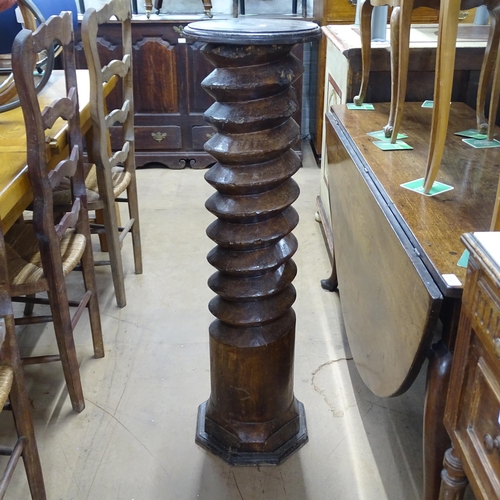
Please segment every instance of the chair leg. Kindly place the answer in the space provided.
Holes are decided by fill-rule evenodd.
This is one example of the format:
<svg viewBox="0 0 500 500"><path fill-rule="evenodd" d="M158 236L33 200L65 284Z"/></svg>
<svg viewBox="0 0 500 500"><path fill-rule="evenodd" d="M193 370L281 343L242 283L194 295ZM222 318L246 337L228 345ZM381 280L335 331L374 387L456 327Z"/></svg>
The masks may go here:
<svg viewBox="0 0 500 500"><path fill-rule="evenodd" d="M438 39L434 93L434 102L429 152L424 183L424 193L429 192L437 176L444 149L448 125L455 61L455 48L458 29L458 20L460 8L460 3L455 0L441 0Z"/></svg>
<svg viewBox="0 0 500 500"><path fill-rule="evenodd" d="M98 236L100 244L100 248L102 252L109 252L106 236L105 234L99 234ZM103 217L102 210L96 210L95 213L95 220L96 224L98 224L103 225L104 223Z"/></svg>
<svg viewBox="0 0 500 500"><path fill-rule="evenodd" d="M92 250L91 237L88 222L88 213L84 207L82 207L83 214L82 215L84 231L83 232L86 238L86 246L81 261L83 278L86 290L92 292L88 305L88 310L93 342L94 354L95 358L101 358L105 356L100 316L95 275L95 270Z"/></svg>
<svg viewBox="0 0 500 500"><path fill-rule="evenodd" d="M99 237L100 247L102 252L109 252L108 244L107 243L106 234L99 234L98 237ZM96 224L104 225L104 219L102 210L95 210L95 220ZM116 211L117 225L120 226L121 224L121 220L119 208L118 204L115 204Z"/></svg>
<svg viewBox="0 0 500 500"><path fill-rule="evenodd" d="M64 375L72 406L75 411L80 412L84 409L85 405L79 370L78 359L77 359L67 295L65 285L61 288L51 287L54 291L59 289L59 292L52 293L52 290L48 292L56 338ZM43 269L48 269L45 265ZM47 271L46 275L50 274Z"/></svg>
<svg viewBox="0 0 500 500"><path fill-rule="evenodd" d="M6 316L6 326L8 331L4 347L6 351L6 355L9 359L14 372L14 378L9 398L10 400L17 433L19 437L24 437L23 449L22 456L30 489L33 500L46 500L46 495L41 465L31 416L29 400L27 395L25 382L18 349L15 337L15 328L13 316Z"/></svg>
<svg viewBox="0 0 500 500"><path fill-rule="evenodd" d="M108 244L111 269L117 304L120 308L126 306L126 296L124 282L124 277L118 228L114 195L111 188L112 184L111 179L106 179L102 177L109 174L98 168L97 174L99 186L107 186L106 193L101 193L101 197L103 201L103 214L107 240Z"/></svg>
<svg viewBox="0 0 500 500"><path fill-rule="evenodd" d="M385 137L391 137L394 126L396 111L396 104L398 100L399 80L399 41L400 19L400 6L394 6L392 12L390 22L391 30L390 28L391 38L390 42L391 48L391 98L390 113L387 125L383 128Z"/></svg>
<svg viewBox="0 0 500 500"><path fill-rule="evenodd" d="M34 303L27 302L25 303L24 312L24 316L28 316L33 314L34 307ZM36 297L36 294L31 294L26 297L31 298L35 299L34 298Z"/></svg>
<svg viewBox="0 0 500 500"><path fill-rule="evenodd" d="M447 450L445 454L442 473L441 474L441 487L439 496L439 500L461 500L463 498L468 481L459 458L455 454L454 448L452 447Z"/></svg>
<svg viewBox="0 0 500 500"><path fill-rule="evenodd" d="M498 29L498 20L494 12L490 12L490 25L488 41L483 59L479 81L476 108L476 112L477 128L480 133L486 133L488 126L488 121L486 120L485 113L486 98L490 84L493 71L498 50L498 45L500 38L500 33Z"/></svg>
<svg viewBox="0 0 500 500"><path fill-rule="evenodd" d="M394 124L391 139L391 143L395 143L398 135L402 119L405 101L409 60L409 47L411 19L414 4L413 0L409 0L401 3L399 25L399 55L397 89Z"/></svg>
<svg viewBox="0 0 500 500"><path fill-rule="evenodd" d="M135 220L131 230L132 232L132 238L134 259L135 271L136 274L142 274L143 270L142 257L142 250L140 232L139 211L136 179L134 174L128 187L127 192L129 212L129 216Z"/></svg>
<svg viewBox="0 0 500 500"><path fill-rule="evenodd" d="M371 64L371 21L373 9L370 0L359 0L362 2L360 8L360 14L361 22L360 26L361 32L361 44L362 66L362 79L359 94L353 98L353 102L357 107L363 104L365 98L369 80L369 76Z"/></svg>
<svg viewBox="0 0 500 500"><path fill-rule="evenodd" d="M492 18L490 30L492 28L495 34L494 41L496 49L495 58L495 64L489 113L488 130L488 139L493 141L496 118L498 109L500 88L500 54L498 50L498 46L500 41L500 24L498 19L500 12L494 11Z"/></svg>
<svg viewBox="0 0 500 500"><path fill-rule="evenodd" d="M496 197L495 202L492 219L490 226L490 231L500 231L500 181L499 181L497 189Z"/></svg>

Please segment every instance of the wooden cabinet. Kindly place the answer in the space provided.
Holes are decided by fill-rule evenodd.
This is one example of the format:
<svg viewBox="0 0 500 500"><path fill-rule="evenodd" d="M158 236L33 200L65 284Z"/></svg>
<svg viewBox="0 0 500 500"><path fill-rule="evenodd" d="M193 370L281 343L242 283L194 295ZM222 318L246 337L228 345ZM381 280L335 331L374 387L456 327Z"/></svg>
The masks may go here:
<svg viewBox="0 0 500 500"><path fill-rule="evenodd" d="M452 442L452 448L446 453L442 477L441 498L461 498L468 480L477 499L500 499L500 232L465 234L463 240L470 253L458 332L445 414L445 425Z"/></svg>
<svg viewBox="0 0 500 500"><path fill-rule="evenodd" d="M203 42L187 43L182 30L189 23L164 18L149 20L144 16L135 16L132 24L134 80L136 154L137 167L141 167L148 163L160 163L170 168L177 169L187 166L194 168L204 168L213 163L213 158L203 151L203 145L214 133L214 129L205 123L203 114L214 101L201 87L201 82L214 68L200 52ZM99 34L99 51L104 62L121 57L120 24L110 23L101 27ZM86 65L80 34L76 33L77 66L84 69ZM302 79L294 84L300 102ZM297 47L293 53L302 60L302 47ZM301 110L294 117L300 125ZM121 142L112 135L112 144ZM116 92L122 91L117 87Z"/></svg>
<svg viewBox="0 0 500 500"><path fill-rule="evenodd" d="M213 129L204 122L203 113L214 101L200 86L201 80L214 69L200 52L201 43L188 44L182 34L182 30L186 23L161 20L149 21L140 17L132 24L133 47L136 153L136 160L139 167L151 162L158 162L170 168L182 168L188 165L195 168L203 168L213 162L212 158L203 151L203 145L207 138L214 133ZM105 62L121 56L119 24L110 23L102 27L99 33L99 47L101 56ZM77 32L77 63L80 68L87 67L80 38Z"/></svg>

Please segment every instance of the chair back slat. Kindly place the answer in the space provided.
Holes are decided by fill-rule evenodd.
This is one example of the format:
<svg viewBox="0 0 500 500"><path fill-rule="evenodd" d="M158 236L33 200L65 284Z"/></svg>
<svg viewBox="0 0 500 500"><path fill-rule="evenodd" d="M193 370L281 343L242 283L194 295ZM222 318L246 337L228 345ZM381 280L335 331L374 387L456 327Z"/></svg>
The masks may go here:
<svg viewBox="0 0 500 500"><path fill-rule="evenodd" d="M112 168L116 166L125 162L129 155L130 149L129 143L127 142L126 142L121 150L113 154L109 161L110 167Z"/></svg>
<svg viewBox="0 0 500 500"><path fill-rule="evenodd" d="M124 103L121 109L116 109L114 110L106 116L106 125L109 129L113 124L117 123L123 124L127 118L129 111L130 107L130 103L127 99Z"/></svg>
<svg viewBox="0 0 500 500"><path fill-rule="evenodd" d="M68 94L68 97L59 99L43 110L42 115L42 122L45 130L52 128L55 122L61 117L67 121L71 119L75 111L75 108L78 104L78 98L77 89L73 87Z"/></svg>
<svg viewBox="0 0 500 500"><path fill-rule="evenodd" d="M52 188L55 189L61 182L65 177L69 177L73 176L78 166L78 161L80 154L79 148L76 144L73 149L69 158L60 161L53 170L48 173L48 175Z"/></svg>
<svg viewBox="0 0 500 500"><path fill-rule="evenodd" d="M128 54L124 56L123 60L115 60L111 61L108 65L104 66L101 71L102 73L102 79L103 83L108 82L112 77L116 75L124 79L130 68L131 62L131 58Z"/></svg>
<svg viewBox="0 0 500 500"><path fill-rule="evenodd" d="M74 227L77 223L81 206L80 199L75 197L72 207L71 211L65 213L61 220L55 227L56 232L60 239L62 238L68 229Z"/></svg>
<svg viewBox="0 0 500 500"><path fill-rule="evenodd" d="M130 2L123 1L119 4L115 2L114 4L110 3L104 4L97 12L96 20L98 24L102 24L108 22L114 16L118 21L122 22L131 19L132 14L131 9Z"/></svg>
<svg viewBox="0 0 500 500"><path fill-rule="evenodd" d="M51 16L45 23L41 24L39 28L34 32L37 34L33 38L33 51L38 54L44 50L46 50L51 46L54 41L59 41L64 46L70 44L73 37L73 30L71 24L67 24L66 17L60 16ZM71 22L71 13L66 13L69 17Z"/></svg>

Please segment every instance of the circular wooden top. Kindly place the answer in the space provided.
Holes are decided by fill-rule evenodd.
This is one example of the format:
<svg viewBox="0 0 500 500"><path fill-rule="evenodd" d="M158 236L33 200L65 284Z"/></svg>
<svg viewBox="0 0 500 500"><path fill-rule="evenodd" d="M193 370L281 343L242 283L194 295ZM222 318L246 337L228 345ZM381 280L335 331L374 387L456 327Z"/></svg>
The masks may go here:
<svg viewBox="0 0 500 500"><path fill-rule="evenodd" d="M184 28L184 36L198 41L216 43L223 43L241 45L297 44L314 40L321 38L321 28L314 23L301 20L289 19L241 18L234 18L230 19L192 22Z"/></svg>

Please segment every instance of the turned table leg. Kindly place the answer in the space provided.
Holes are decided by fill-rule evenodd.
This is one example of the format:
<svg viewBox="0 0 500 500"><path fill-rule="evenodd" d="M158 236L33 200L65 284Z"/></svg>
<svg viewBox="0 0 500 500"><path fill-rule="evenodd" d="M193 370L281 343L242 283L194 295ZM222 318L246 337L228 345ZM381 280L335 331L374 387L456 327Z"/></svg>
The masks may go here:
<svg viewBox="0 0 500 500"><path fill-rule="evenodd" d="M443 420L450 374L452 361L452 355L441 340L432 347L429 359L424 416L423 448L424 478L424 500L435 500L438 496L440 485L440 474L444 453L450 445L450 440L444 426Z"/></svg>
<svg viewBox="0 0 500 500"><path fill-rule="evenodd" d="M338 282L336 264L334 251L333 250L332 261L332 268L331 273L329 277L321 280L321 285L323 289L330 291L336 291L338 288Z"/></svg>
<svg viewBox="0 0 500 500"><path fill-rule="evenodd" d="M468 481L459 458L455 454L453 446L446 451L443 464L443 469L441 475L441 487L439 495L439 500L462 500Z"/></svg>
<svg viewBox="0 0 500 500"><path fill-rule="evenodd" d="M300 128L291 117L299 106L291 84L303 73L302 63L289 52L295 44L319 38L320 31L316 24L300 21L253 19L228 20L192 23L183 31L187 37L206 43L201 51L217 67L202 83L203 88L217 100L204 115L217 132L204 147L218 162L206 173L206 179L217 191L206 203L206 208L218 218L207 228L207 235L218 245L208 254L208 260L218 271L209 278L209 286L218 295L209 303L209 309L217 319L210 325L211 397L199 407L196 442L230 463L237 465L279 464L308 440L303 406L293 395L293 374L295 315L291 307L296 298L292 282L296 273L296 266L291 258L298 246L292 231L298 222L298 215L291 205L299 195L299 187L291 177L301 167L300 159L291 148L300 136Z"/></svg>

